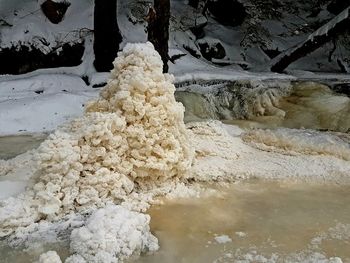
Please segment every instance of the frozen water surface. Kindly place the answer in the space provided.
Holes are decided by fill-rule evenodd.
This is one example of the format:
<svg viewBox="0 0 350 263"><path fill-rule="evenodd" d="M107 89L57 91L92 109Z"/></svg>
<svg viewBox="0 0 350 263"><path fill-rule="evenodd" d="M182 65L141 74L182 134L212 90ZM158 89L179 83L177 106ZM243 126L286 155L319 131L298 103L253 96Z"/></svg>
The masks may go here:
<svg viewBox="0 0 350 263"><path fill-rule="evenodd" d="M36 135L32 135L12 136L4 136L0 137L0 159L9 159L14 157L19 154L23 153L27 151L38 147L42 141L46 138L46 135L40 134Z"/></svg>

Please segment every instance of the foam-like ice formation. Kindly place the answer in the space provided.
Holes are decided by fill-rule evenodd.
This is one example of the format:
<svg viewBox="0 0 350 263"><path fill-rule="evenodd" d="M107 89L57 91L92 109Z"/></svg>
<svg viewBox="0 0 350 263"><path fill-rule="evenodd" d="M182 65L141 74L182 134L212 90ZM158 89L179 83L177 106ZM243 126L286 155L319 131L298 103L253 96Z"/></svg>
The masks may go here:
<svg viewBox="0 0 350 263"><path fill-rule="evenodd" d="M145 190L170 179L183 177L190 168L194 154L189 142L187 131L183 122L184 107L176 102L174 96L175 87L172 83L173 76L162 73L162 60L151 44L146 44L128 44L115 60L111 77L98 100L89 104L83 117L79 118L59 129L45 140L38 150L38 158L37 182L30 191L21 195L16 201L4 201L0 210L0 237L11 233L16 226L25 226L43 218L51 220L60 218L73 211L84 211L103 206L109 202L120 204L129 194ZM4 214L1 210L13 212Z"/></svg>
<svg viewBox="0 0 350 263"><path fill-rule="evenodd" d="M71 238L70 248L75 258L79 255L88 262L118 262L118 259L124 259L134 255L138 255L142 252L151 251L156 251L158 248L158 240L150 233L149 222L151 216L136 212L132 212L120 206L111 205L100 209L94 212L88 220L86 225L72 231ZM71 257L72 262L74 262Z"/></svg>

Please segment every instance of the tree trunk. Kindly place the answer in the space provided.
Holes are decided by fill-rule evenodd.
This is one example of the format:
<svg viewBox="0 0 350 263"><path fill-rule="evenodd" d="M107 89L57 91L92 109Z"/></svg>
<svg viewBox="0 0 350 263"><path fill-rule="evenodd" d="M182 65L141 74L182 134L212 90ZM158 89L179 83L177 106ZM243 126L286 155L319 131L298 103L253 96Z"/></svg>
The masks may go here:
<svg viewBox="0 0 350 263"><path fill-rule="evenodd" d="M94 13L94 50L95 56L94 65L96 70L100 72L110 71L113 67L112 63L114 59L117 55L119 49L119 45L122 41L122 37L119 30L117 22L117 0L95 0Z"/></svg>
<svg viewBox="0 0 350 263"><path fill-rule="evenodd" d="M170 9L170 0L154 0L154 8L150 8L147 18L148 22L148 39L154 46L156 50L160 55L162 59L163 63L163 72L168 72L168 62L169 58L168 51L169 29Z"/></svg>
<svg viewBox="0 0 350 263"><path fill-rule="evenodd" d="M309 36L306 40L292 48L285 51L273 59L270 63L270 67L271 71L277 72L281 72L290 65L290 64L312 52L333 39L340 34L344 33L348 30L350 26L350 22L349 11L350 7L349 7L335 17L330 21L321 27Z"/></svg>

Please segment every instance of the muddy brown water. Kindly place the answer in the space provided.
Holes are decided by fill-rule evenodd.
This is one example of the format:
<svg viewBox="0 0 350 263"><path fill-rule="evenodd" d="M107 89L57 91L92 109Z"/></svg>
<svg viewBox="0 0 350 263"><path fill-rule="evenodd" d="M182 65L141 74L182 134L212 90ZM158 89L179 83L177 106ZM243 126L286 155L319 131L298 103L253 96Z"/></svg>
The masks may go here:
<svg viewBox="0 0 350 263"><path fill-rule="evenodd" d="M129 263L153 263L158 262L167 263L248 262L334 262L341 258L343 262L350 262L350 192L348 186L328 185L319 185L285 182L257 181L248 181L215 188L218 193L210 196L197 198L181 198L174 200L165 200L163 205L153 206L148 212L151 216L151 230L159 239L160 249L155 253L128 260ZM9 263L35 262L40 254L50 249L56 250L64 260L69 253L69 246L67 241L54 244L46 244L30 249L19 248L15 249L0 244L0 262Z"/></svg>
<svg viewBox="0 0 350 263"><path fill-rule="evenodd" d="M300 183L251 181L231 185L226 188L219 189L221 195L197 199L181 199L167 202L163 205L153 207L148 211L151 216L151 228L154 234L159 238L160 250L152 255L146 255L133 262L145 263L156 262L203 262L240 262L239 260L247 260L242 262L321 262L322 257L326 258L339 257L345 262L350 262L350 192L348 186L313 185ZM220 243L220 237L231 241L224 243Z"/></svg>

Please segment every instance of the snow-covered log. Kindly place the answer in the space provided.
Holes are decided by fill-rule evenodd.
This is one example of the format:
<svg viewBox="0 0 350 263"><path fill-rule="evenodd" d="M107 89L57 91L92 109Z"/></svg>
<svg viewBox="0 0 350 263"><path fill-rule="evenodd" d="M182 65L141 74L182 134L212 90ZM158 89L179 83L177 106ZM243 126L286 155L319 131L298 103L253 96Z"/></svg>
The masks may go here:
<svg viewBox="0 0 350 263"><path fill-rule="evenodd" d="M327 23L318 29L310 35L306 40L291 48L282 53L273 59L270 63L270 67L271 71L277 72L281 72L290 65L290 64L312 52L331 40L336 36L343 33L350 28L350 19L349 14L350 6L342 12Z"/></svg>

